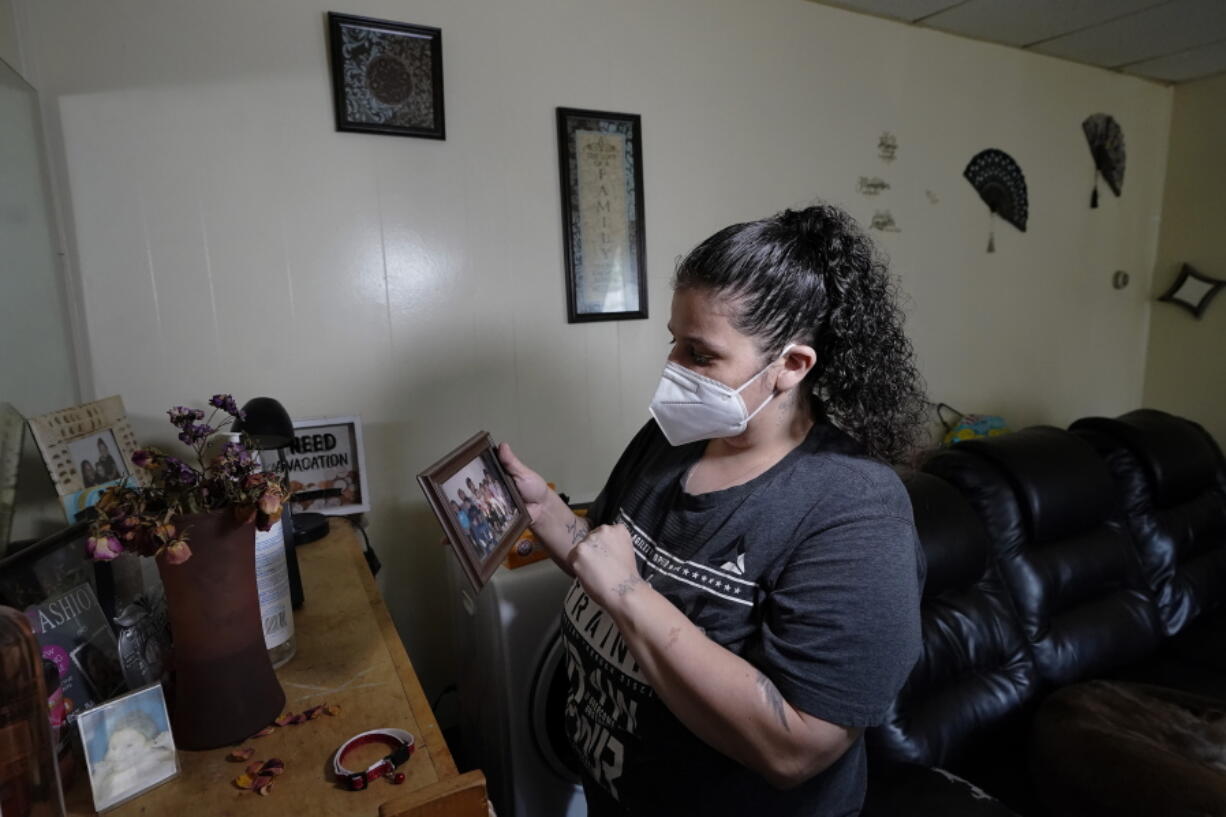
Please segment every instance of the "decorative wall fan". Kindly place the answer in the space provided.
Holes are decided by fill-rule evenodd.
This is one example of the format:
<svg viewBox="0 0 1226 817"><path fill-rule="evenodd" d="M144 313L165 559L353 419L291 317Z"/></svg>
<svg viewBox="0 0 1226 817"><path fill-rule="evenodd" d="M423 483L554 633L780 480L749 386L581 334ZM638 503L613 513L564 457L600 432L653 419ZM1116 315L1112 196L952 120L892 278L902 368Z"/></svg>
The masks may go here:
<svg viewBox="0 0 1226 817"><path fill-rule="evenodd" d="M1098 175L1102 176L1116 196L1120 196L1126 164L1126 153L1122 129L1114 118L1104 113L1097 113L1088 117L1081 123L1095 164L1095 177L1090 208L1098 208Z"/></svg>
<svg viewBox="0 0 1226 817"><path fill-rule="evenodd" d="M1019 166L1009 155L999 149L986 149L977 154L966 167L963 174L989 208L992 220L987 252L994 252L994 218L998 215L1025 233L1028 214L1028 199L1026 182Z"/></svg>

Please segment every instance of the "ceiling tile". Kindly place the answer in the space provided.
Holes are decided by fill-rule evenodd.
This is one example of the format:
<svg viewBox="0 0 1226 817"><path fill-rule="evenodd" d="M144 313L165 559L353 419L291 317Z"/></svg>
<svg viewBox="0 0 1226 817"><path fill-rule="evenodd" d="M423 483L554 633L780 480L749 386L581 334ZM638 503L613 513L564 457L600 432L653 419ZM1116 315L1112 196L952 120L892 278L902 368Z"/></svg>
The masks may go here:
<svg viewBox="0 0 1226 817"><path fill-rule="evenodd" d="M1034 51L1106 67L1118 67L1191 49L1226 37L1226 3L1221 0L1171 0L1165 3L1086 29L1068 34L1036 45Z"/></svg>
<svg viewBox="0 0 1226 817"><path fill-rule="evenodd" d="M911 22L941 11L957 4L960 0L816 0L821 4L835 6L855 11Z"/></svg>
<svg viewBox="0 0 1226 817"><path fill-rule="evenodd" d="M1226 72L1226 42L1218 42L1206 46L1175 54L1126 66L1123 70L1133 74L1159 80L1178 82L1202 78L1219 73Z"/></svg>
<svg viewBox="0 0 1226 817"><path fill-rule="evenodd" d="M969 0L925 19L922 24L944 31L1014 46L1026 46L1131 14L1160 4L1162 0L1024 0Z"/></svg>

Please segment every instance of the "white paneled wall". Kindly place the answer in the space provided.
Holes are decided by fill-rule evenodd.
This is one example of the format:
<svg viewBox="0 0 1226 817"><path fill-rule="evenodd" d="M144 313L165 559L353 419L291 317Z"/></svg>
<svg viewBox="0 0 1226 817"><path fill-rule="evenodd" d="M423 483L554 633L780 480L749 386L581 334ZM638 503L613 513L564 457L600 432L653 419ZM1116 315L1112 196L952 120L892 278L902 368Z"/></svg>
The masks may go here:
<svg viewBox="0 0 1226 817"><path fill-rule="evenodd" d="M386 567L381 581L390 607L430 693L452 677L439 535L413 482L415 473L477 428L487 428L577 499L592 498L626 440L641 423L665 353L669 279L675 258L717 228L824 196L867 221L875 208L890 208L902 232L881 237L910 298L911 329L933 397L972 411L999 412L1017 425L1125 410L1138 404L1171 102L1170 90L1132 78L793 0L518 0L514 2L301 0L15 0L25 11L24 51L45 106L65 196L98 394L121 393L142 434L154 434L164 408L220 390L277 396L298 416L359 413L365 418L374 498L372 536ZM651 319L637 322L566 325L554 117L556 105L642 114ZM327 9L436 26L443 29L448 139L441 141L334 132L325 39ZM1018 159L1030 184L1030 231L997 225L997 254L986 255L988 213L960 174L971 155L990 146ZM1097 110L1112 113L1126 129L1130 161L1124 196L1088 209L1092 167L1079 122ZM854 192L858 175L880 175L893 186L876 202ZM898 135L899 158L887 166L875 154L883 130ZM1134 286L1114 292L1109 277L1119 268L1132 274Z"/></svg>

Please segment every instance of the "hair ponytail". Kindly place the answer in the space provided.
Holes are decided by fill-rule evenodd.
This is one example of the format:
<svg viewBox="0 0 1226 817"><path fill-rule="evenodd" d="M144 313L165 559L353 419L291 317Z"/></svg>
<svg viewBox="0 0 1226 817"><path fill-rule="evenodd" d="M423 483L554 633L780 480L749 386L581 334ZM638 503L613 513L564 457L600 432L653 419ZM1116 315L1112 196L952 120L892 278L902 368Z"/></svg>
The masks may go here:
<svg viewBox="0 0 1226 817"><path fill-rule="evenodd" d="M923 385L915 364L913 348L903 332L897 287L872 242L843 210L821 203L798 211L786 210L767 219L726 227L700 244L678 264L675 288L702 288L740 300L740 308L733 322L738 330L757 339L765 354L780 352L789 341L813 345L818 359L806 380L812 390L814 415L826 418L854 438L870 456L895 464L909 460L925 409Z"/></svg>

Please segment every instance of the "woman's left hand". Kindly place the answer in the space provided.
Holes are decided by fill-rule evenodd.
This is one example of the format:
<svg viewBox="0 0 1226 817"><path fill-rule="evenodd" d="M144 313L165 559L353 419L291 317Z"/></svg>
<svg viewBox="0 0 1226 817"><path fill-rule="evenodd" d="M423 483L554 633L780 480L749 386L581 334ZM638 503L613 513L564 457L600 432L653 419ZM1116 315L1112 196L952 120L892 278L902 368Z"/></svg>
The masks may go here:
<svg viewBox="0 0 1226 817"><path fill-rule="evenodd" d="M570 566L586 592L597 604L611 613L626 594L645 583L639 576L633 544L627 529L621 524L596 526L570 553Z"/></svg>

